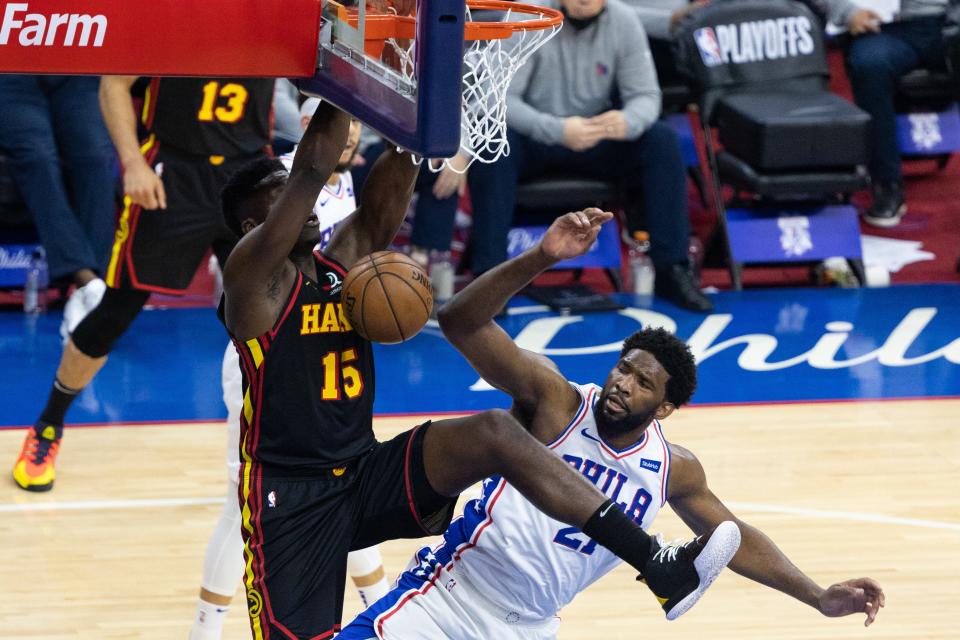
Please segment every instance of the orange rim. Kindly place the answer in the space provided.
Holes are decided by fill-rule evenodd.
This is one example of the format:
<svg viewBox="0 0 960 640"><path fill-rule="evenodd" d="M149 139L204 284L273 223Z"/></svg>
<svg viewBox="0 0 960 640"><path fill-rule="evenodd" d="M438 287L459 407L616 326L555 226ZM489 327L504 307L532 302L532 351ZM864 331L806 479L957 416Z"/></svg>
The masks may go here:
<svg viewBox="0 0 960 640"><path fill-rule="evenodd" d="M465 41L505 39L517 32L550 29L564 21L562 13L555 9L503 0L467 0L466 4L473 10L491 10L541 16L537 19L521 21L499 22L469 21L464 25ZM388 14L368 14L366 16L364 37L367 42L384 41L391 38L404 39L414 39L416 30L416 21L414 16L400 16ZM338 18L356 28L359 20L357 9L348 8L332 0L327 1L336 8Z"/></svg>
<svg viewBox="0 0 960 640"><path fill-rule="evenodd" d="M502 0L467 0L467 5L473 10L492 10L542 16L533 20L502 22L480 22L470 21L465 24L465 40L471 41L480 40L507 39L516 32L524 31L545 30L559 25L564 20L561 11L550 8Z"/></svg>

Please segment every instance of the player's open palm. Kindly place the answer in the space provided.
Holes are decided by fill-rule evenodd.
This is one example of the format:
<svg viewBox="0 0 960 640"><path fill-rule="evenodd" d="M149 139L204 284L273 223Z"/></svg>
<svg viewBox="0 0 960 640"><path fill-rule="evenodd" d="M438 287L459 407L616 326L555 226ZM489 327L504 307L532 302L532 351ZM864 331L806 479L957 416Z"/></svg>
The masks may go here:
<svg viewBox="0 0 960 640"><path fill-rule="evenodd" d="M885 595L880 585L875 580L868 578L859 578L845 581L832 585L820 596L819 609L826 617L837 617L860 613L866 613L865 627L871 625L876 618L880 608L885 607Z"/></svg>
<svg viewBox="0 0 960 640"><path fill-rule="evenodd" d="M130 198L133 203L149 210L166 208L166 197L164 187L160 177L145 161L130 165L124 172L124 191Z"/></svg>
<svg viewBox="0 0 960 640"><path fill-rule="evenodd" d="M612 213L603 211L597 208L589 208L582 211L568 213L556 219L547 231L541 241L541 248L546 255L554 259L561 260L572 258L585 254L595 242L600 230L601 226L613 217Z"/></svg>

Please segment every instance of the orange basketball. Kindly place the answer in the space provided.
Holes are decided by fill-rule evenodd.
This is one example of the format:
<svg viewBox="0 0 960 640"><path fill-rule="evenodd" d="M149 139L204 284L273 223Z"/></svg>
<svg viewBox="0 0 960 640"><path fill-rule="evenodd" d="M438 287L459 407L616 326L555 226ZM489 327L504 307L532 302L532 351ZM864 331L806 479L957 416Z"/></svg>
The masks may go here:
<svg viewBox="0 0 960 640"><path fill-rule="evenodd" d="M342 302L349 321L358 333L369 340L386 344L394 344L410 339L420 331L429 318L433 304L432 287L428 276L419 264L400 252L380 251L361 258L349 271L343 285Z"/></svg>

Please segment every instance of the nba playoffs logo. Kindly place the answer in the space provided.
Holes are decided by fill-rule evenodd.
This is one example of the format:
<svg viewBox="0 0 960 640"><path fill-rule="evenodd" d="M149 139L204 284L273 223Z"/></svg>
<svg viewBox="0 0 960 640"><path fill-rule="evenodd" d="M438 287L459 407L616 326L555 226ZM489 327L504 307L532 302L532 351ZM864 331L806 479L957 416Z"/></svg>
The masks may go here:
<svg viewBox="0 0 960 640"><path fill-rule="evenodd" d="M696 30L694 33L694 38L699 49L702 60L707 67L712 67L720 65L724 63L716 35L712 27L705 27Z"/></svg>

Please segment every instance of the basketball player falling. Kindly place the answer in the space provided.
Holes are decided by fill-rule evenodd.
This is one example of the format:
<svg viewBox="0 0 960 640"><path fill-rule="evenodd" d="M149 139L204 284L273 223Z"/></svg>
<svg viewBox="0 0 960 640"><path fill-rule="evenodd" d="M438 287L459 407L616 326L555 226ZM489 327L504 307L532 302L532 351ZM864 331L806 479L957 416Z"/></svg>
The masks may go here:
<svg viewBox="0 0 960 640"><path fill-rule="evenodd" d="M685 343L662 329L644 329L626 339L618 361L602 387L570 383L547 358L519 348L492 319L511 297L543 271L562 260L585 254L612 214L592 209L565 215L554 222L538 246L484 274L451 300L439 313L444 333L487 382L513 396L512 414L536 437L603 491L628 517L646 530L666 502L696 534L707 533L723 521L734 521L742 533L742 544L729 565L737 573L787 594L831 617L864 612L869 626L884 603L884 592L872 578L846 580L823 589L802 572L759 530L737 519L709 489L702 466L692 452L665 440L660 422L691 398L696 384L696 362ZM619 564L619 559L602 546L603 542L536 510L519 492L508 477L484 480L482 497L466 505L463 516L448 528L439 547L421 549L393 590L346 627L337 640L412 640L553 638L559 625L558 611L580 592Z"/></svg>
<svg viewBox="0 0 960 640"><path fill-rule="evenodd" d="M327 638L339 631L347 551L398 538L411 538L441 533L449 524L458 493L484 478L499 474L548 516L582 531L638 570L672 619L695 603L737 550L740 534L734 523L724 523L683 546L665 546L652 538L576 470L537 441L505 411L491 411L464 418L425 423L384 443L376 442L371 428L374 387L373 348L348 325L340 306L340 291L347 268L361 257L387 246L402 221L418 170L408 154L389 150L372 167L357 212L340 224L323 254L312 252L319 236L312 207L344 148L350 118L327 104L321 105L301 141L289 175L278 161L264 160L250 164L233 176L222 194L226 219L243 236L224 266L224 321L241 356L245 405L241 418L241 505L248 605L254 637ZM332 318L320 327L315 318Z"/></svg>

